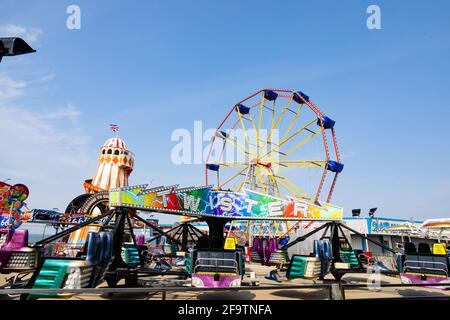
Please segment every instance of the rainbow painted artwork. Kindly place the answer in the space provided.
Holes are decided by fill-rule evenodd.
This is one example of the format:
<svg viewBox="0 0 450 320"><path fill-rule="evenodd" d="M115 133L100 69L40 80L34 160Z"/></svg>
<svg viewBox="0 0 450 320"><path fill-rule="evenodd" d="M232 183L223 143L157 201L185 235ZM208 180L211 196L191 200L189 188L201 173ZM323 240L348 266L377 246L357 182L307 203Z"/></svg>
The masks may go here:
<svg viewBox="0 0 450 320"><path fill-rule="evenodd" d="M309 203L305 201L291 197L282 199L245 189L239 192L216 190L209 186L185 188L179 188L175 185L147 189L147 185L139 185L110 190L109 202L111 207L121 207L183 215L202 216L211 216L235 219L244 218L264 218L268 217L290 219L342 219L343 209L339 207L329 204L318 205Z"/></svg>

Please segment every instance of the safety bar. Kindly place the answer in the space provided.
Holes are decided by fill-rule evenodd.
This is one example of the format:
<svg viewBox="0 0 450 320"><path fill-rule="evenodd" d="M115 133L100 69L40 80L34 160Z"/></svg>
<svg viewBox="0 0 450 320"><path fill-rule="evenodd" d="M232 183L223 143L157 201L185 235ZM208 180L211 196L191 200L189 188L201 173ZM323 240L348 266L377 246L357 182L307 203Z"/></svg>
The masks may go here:
<svg viewBox="0 0 450 320"><path fill-rule="evenodd" d="M448 277L448 269L446 264L441 262L424 261L406 260L403 265L403 270L407 269L405 268L416 270L421 270L423 269L433 271L439 271L444 272L447 277ZM443 265L443 268L436 268L424 266L425 264L432 265ZM422 264L422 266L416 266L408 265L408 261L410 263L415 263Z"/></svg>
<svg viewBox="0 0 450 320"><path fill-rule="evenodd" d="M407 264L410 263L416 263L424 265L428 264L435 265L442 265L443 267L444 268L438 270L443 270L447 272L448 272L448 269L446 264L442 262L423 261L410 260L406 260L404 263L404 267L414 267L416 266L411 266ZM429 268L432 269L437 269L435 268ZM428 267L424 267L422 268L426 268Z"/></svg>
<svg viewBox="0 0 450 320"><path fill-rule="evenodd" d="M238 271L238 265L237 261L233 259L217 258L197 258L194 269L194 273L195 273L198 267L219 268L232 269L236 274ZM232 262L234 266L220 265L218 263L219 261L226 262ZM209 261L215 262L214 263L213 265L205 263Z"/></svg>

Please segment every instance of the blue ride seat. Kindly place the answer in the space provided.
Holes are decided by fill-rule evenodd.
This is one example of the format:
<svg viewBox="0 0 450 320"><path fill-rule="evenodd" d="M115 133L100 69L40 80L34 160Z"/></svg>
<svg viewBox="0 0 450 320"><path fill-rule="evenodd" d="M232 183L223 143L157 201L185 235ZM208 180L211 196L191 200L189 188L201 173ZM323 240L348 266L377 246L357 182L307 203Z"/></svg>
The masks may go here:
<svg viewBox="0 0 450 320"><path fill-rule="evenodd" d="M241 114L242 115L248 114L250 112L250 108L244 105L240 104L238 105L237 106L237 112Z"/></svg>
<svg viewBox="0 0 450 320"><path fill-rule="evenodd" d="M213 171L218 171L220 169L220 165L212 164L207 164L207 169Z"/></svg>
<svg viewBox="0 0 450 320"><path fill-rule="evenodd" d="M330 242L329 239L323 239L322 242L322 252L321 263L322 261L321 268L321 276L323 277L328 273L331 261L333 256L332 255L332 247Z"/></svg>
<svg viewBox="0 0 450 320"><path fill-rule="evenodd" d="M335 121L330 118L329 117L324 115L322 118L321 118L324 129L332 129L334 126L335 125ZM321 124L320 117L317 121L317 125L320 126Z"/></svg>
<svg viewBox="0 0 450 320"><path fill-rule="evenodd" d="M329 240L327 239L323 239L319 240L314 240L314 255L318 258L320 259L321 265L320 272L320 276L323 277L326 275L329 269L330 263L332 258L331 245Z"/></svg>
<svg viewBox="0 0 450 320"><path fill-rule="evenodd" d="M265 100L266 99L270 101L273 101L277 99L278 95L277 93L271 90L265 90L264 93Z"/></svg>
<svg viewBox="0 0 450 320"><path fill-rule="evenodd" d="M98 233L100 246L97 265L93 266L94 270L93 270L91 279L90 286L93 287L97 286L103 279L106 272L113 258L113 254L112 250L113 244L113 236L111 232L102 231Z"/></svg>
<svg viewBox="0 0 450 320"><path fill-rule="evenodd" d="M298 103L301 104L309 101L309 96L308 96L302 92L301 91L297 91L293 96L293 100Z"/></svg>
<svg viewBox="0 0 450 320"><path fill-rule="evenodd" d="M92 232L88 234L88 235L86 243L87 243L86 256L86 260L89 264L93 265L97 265L101 260L102 256L102 248L101 241L99 233L93 232Z"/></svg>
<svg viewBox="0 0 450 320"><path fill-rule="evenodd" d="M343 171L344 166L345 165L336 161L330 160L328 162L327 170L331 171L332 172L339 173Z"/></svg>

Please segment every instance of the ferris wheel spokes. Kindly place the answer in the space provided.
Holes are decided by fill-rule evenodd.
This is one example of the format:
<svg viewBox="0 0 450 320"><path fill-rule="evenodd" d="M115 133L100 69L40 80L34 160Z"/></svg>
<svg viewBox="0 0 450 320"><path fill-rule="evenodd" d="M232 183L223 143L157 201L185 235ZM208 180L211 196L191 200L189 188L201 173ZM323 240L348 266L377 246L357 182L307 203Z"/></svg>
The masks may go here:
<svg viewBox="0 0 450 320"><path fill-rule="evenodd" d="M234 184L231 190L239 191L244 187L280 197L283 190L299 198L317 203L326 180L328 171L334 172L329 192L326 198L328 203L334 188L338 173L342 170L334 130L334 121L325 116L309 99L309 97L299 91L274 89L263 89L237 103L217 129L217 133L213 139L207 161L207 172L209 165L214 165L217 169L222 168L227 172L222 182L218 179L217 184L218 188L224 188L228 185ZM279 172L291 169L304 169L321 171L321 178L314 195L304 191L299 185L298 181L294 182ZM329 167L331 161L327 139L326 129L331 129L331 139L336 156L336 165ZM219 158L212 161L210 156L214 143L222 143ZM320 147L320 141L322 145L323 156L314 155L314 148ZM228 150L230 147L239 152L240 159L234 159L235 153ZM292 108L292 101L298 103L298 107ZM308 152L313 156L308 159L304 157ZM233 121L233 112L238 118ZM311 128L315 123L319 128ZM230 126L225 125L232 121ZM295 179L299 179L296 174Z"/></svg>

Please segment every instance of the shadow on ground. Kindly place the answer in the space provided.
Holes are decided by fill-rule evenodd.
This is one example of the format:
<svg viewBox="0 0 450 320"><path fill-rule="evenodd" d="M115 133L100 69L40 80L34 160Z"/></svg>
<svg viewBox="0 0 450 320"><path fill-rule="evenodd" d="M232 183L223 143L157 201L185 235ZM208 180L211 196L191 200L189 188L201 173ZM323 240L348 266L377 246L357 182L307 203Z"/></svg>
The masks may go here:
<svg viewBox="0 0 450 320"><path fill-rule="evenodd" d="M431 290L410 289L399 289L401 290L397 290L398 294L403 297L407 298L410 297L410 298L415 297L431 298L434 297L446 297L450 300L450 294L447 294L437 289L431 291Z"/></svg>
<svg viewBox="0 0 450 320"><path fill-rule="evenodd" d="M106 293L100 295L101 299L116 300L145 300L150 299L158 293L152 292L147 293L143 292L145 293L116 293L112 294Z"/></svg>
<svg viewBox="0 0 450 320"><path fill-rule="evenodd" d="M353 274L352 276L344 277L343 278L344 283L363 283L363 284L367 283L368 279L367 277L355 277ZM392 281L380 280L379 283L382 284L389 284L396 283L400 284L401 282L399 278L394 278L393 276ZM396 280L397 280L399 281L395 281ZM391 280L390 278L389 280Z"/></svg>
<svg viewBox="0 0 450 320"><path fill-rule="evenodd" d="M295 299L310 300L320 300L329 299L329 293L328 289L324 289L320 288L322 289L316 289L312 291L296 290L281 290L272 292L271 295L278 297Z"/></svg>
<svg viewBox="0 0 450 320"><path fill-rule="evenodd" d="M198 295L198 300L253 300L256 296L256 295L250 292L234 292L227 291L223 292L211 292L203 293Z"/></svg>

